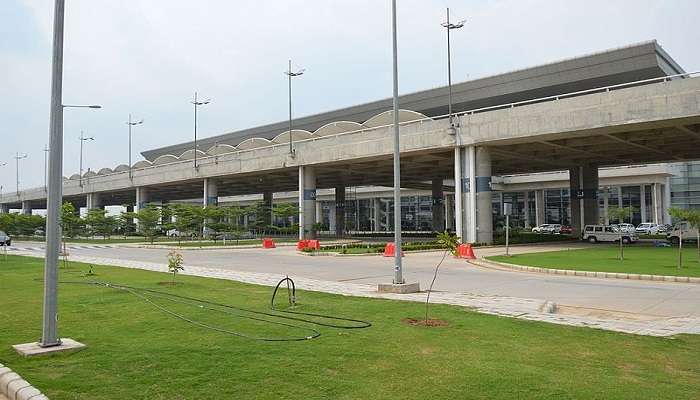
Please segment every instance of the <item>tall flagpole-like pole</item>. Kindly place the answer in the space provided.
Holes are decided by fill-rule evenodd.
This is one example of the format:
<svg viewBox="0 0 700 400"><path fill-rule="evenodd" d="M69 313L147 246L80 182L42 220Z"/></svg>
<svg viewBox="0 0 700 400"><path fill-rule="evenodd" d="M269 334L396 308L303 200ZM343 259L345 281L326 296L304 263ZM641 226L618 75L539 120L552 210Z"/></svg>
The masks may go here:
<svg viewBox="0 0 700 400"><path fill-rule="evenodd" d="M393 99L394 145L393 164L394 172L394 229L395 233L394 237L395 249L394 265L395 272L393 284L401 284L405 283L403 276L402 266L401 235L401 190L400 167L399 119L398 84L398 67L397 44L397 28L396 5L396 0L392 0L392 30L393 64Z"/></svg>
<svg viewBox="0 0 700 400"><path fill-rule="evenodd" d="M56 346L61 344L57 330L57 272L61 234L59 221L62 198L63 129L62 83L64 16L65 0L55 0L53 50L52 69L49 141L49 162L47 204L46 239L43 316L42 337L39 346L44 347Z"/></svg>

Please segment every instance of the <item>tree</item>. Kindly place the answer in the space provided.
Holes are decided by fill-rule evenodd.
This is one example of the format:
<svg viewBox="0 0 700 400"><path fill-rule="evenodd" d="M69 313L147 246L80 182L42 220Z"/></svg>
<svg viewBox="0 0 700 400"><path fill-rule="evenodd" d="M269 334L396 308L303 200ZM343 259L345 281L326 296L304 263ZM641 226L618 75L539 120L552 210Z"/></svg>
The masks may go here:
<svg viewBox="0 0 700 400"><path fill-rule="evenodd" d="M78 215L76 210L72 203L64 202L61 208L60 223L64 239L68 237L72 238L76 236L82 226L82 221Z"/></svg>
<svg viewBox="0 0 700 400"><path fill-rule="evenodd" d="M677 207L671 207L667 211L678 224L678 269L683 268L683 228L685 224L692 225L697 228L699 221L695 220L699 217L697 212ZM700 231L698 237L698 253L700 256Z"/></svg>
<svg viewBox="0 0 700 400"><path fill-rule="evenodd" d="M85 224L89 227L90 235L98 235L106 239L114 232L117 226L117 220L115 217L107 215L107 211L103 209L89 209L85 219Z"/></svg>
<svg viewBox="0 0 700 400"><path fill-rule="evenodd" d="M175 279L176 275L179 271L184 270L184 267L182 266L183 258L181 254L177 252L173 251L168 254L168 267L169 271L173 274L172 280L172 284L175 285Z"/></svg>
<svg viewBox="0 0 700 400"><path fill-rule="evenodd" d="M613 207L608 210L608 215L611 220L618 220L621 224L626 218L630 218L636 210L635 208L630 206L631 207ZM619 234L619 238L620 250L619 257L620 261L624 261L623 233L624 233L622 229L618 227Z"/></svg>
<svg viewBox="0 0 700 400"><path fill-rule="evenodd" d="M189 232L193 232L196 228L195 217L192 206L188 204L171 204L171 209L173 220L172 225L175 230L179 232L178 237L178 242L180 242L182 235Z"/></svg>
<svg viewBox="0 0 700 400"><path fill-rule="evenodd" d="M136 217L134 212L124 211L116 219L116 226L118 231L126 238L130 234L136 233L136 224L133 222Z"/></svg>
<svg viewBox="0 0 700 400"><path fill-rule="evenodd" d="M158 233L159 224L161 216L160 210L153 205L150 204L135 213L135 216L138 220L138 228L140 232L145 238L150 240L151 244L154 242L155 237Z"/></svg>
<svg viewBox="0 0 700 400"><path fill-rule="evenodd" d="M291 225L291 218L299 215L299 210L297 206L293 204L289 203L281 203L275 205L272 211L275 216L281 218L285 221L283 226Z"/></svg>
<svg viewBox="0 0 700 400"><path fill-rule="evenodd" d="M695 228L696 232L696 240L698 257L698 261L700 264L700 210L694 209L686 210L686 219L691 226Z"/></svg>

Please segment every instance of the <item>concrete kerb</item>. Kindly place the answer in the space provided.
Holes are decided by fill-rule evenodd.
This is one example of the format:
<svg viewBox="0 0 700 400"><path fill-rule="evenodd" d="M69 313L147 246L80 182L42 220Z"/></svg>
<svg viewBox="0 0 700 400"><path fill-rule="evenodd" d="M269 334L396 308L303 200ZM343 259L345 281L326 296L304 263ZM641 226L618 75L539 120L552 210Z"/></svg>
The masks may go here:
<svg viewBox="0 0 700 400"><path fill-rule="evenodd" d="M350 257L373 256L383 256L383 252L364 253L354 254L343 254L339 252L331 251L317 251L309 252L297 251L296 253L300 255L309 256L321 256L344 257ZM426 250L415 250L403 251L404 255L406 254L425 253L440 252L444 252L446 249L428 249Z"/></svg>
<svg viewBox="0 0 700 400"><path fill-rule="evenodd" d="M0 399L3 396L10 400L48 400L48 398L35 388L28 382L20 377L21 376L2 364L0 364Z"/></svg>
<svg viewBox="0 0 700 400"><path fill-rule="evenodd" d="M673 276L659 275L624 273L616 273L596 271L591 271L569 270L549 268L533 267L488 260L483 258L476 260L470 260L469 263L485 268L492 268L512 270L545 274L552 274L570 276L604 279L617 279L638 280L659 282L690 283L700 284L700 277Z"/></svg>
<svg viewBox="0 0 700 400"><path fill-rule="evenodd" d="M247 249L263 249L261 243L240 245L203 246L199 247L191 246L179 246L174 243L172 245L160 244L128 244L120 245L120 247L132 247L148 249L186 250L224 250ZM324 245L338 245L356 243L360 242L359 240L357 241L348 241L324 242ZM298 244L295 242L284 242L280 243L275 243L276 247L294 247ZM182 242L186 244L190 242Z"/></svg>

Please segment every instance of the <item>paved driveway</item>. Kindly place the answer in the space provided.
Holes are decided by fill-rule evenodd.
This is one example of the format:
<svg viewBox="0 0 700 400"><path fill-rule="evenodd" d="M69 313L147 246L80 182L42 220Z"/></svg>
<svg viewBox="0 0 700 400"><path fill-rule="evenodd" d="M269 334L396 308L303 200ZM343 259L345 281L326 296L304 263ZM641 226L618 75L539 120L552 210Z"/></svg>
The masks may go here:
<svg viewBox="0 0 700 400"><path fill-rule="evenodd" d="M667 283L570 277L489 269L474 266L448 256L441 267L434 290L447 292L494 296L506 296L553 301L559 305L660 316L700 316L700 284ZM289 247L281 247L273 250L253 249L213 250L181 250L187 265L235 271L268 273L335 282L373 284L390 282L393 276L393 259L378 256L340 257L317 256L313 257L298 255L294 249ZM85 245L71 245L69 253L77 255L156 263L165 263L168 250L125 247L105 247ZM444 254L434 252L407 255L404 259L404 270L407 281L412 282L419 281L422 289L428 288L434 269ZM569 243L565 244L550 244L512 247L512 253L559 250L583 247L587 244ZM503 248L477 249L477 256L503 254ZM14 247L39 249L44 245L33 243L16 243Z"/></svg>

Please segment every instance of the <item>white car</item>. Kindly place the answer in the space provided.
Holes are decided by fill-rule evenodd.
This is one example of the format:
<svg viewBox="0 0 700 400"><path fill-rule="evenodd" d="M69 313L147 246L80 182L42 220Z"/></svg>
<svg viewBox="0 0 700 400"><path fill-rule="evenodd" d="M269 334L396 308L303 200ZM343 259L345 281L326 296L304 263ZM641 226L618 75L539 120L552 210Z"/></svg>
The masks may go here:
<svg viewBox="0 0 700 400"><path fill-rule="evenodd" d="M536 227L532 228L532 232L535 233L548 233L546 234L560 233L561 225L557 224L543 224Z"/></svg>
<svg viewBox="0 0 700 400"><path fill-rule="evenodd" d="M667 240L676 245L679 243L681 236L682 236L683 241L695 241L699 240L698 235L698 231L695 229L690 227L689 222L684 221L677 224L673 227L667 232Z"/></svg>
<svg viewBox="0 0 700 400"><path fill-rule="evenodd" d="M641 223L641 224L637 226L635 230L637 234L644 234L651 235L658 234L659 232L659 225L658 225L654 223Z"/></svg>
<svg viewBox="0 0 700 400"><path fill-rule="evenodd" d="M615 225L614 225L624 232L631 233L636 233L636 229L635 225L628 223L623 223Z"/></svg>
<svg viewBox="0 0 700 400"><path fill-rule="evenodd" d="M633 232L621 231L619 227L615 225L585 225L582 240L592 243L603 242L618 242L622 236L622 242L626 244L632 243L638 240L637 234Z"/></svg>
<svg viewBox="0 0 700 400"><path fill-rule="evenodd" d="M2 231L0 231L0 246L10 246L11 244L11 237L4 232Z"/></svg>

